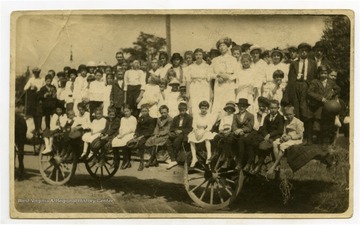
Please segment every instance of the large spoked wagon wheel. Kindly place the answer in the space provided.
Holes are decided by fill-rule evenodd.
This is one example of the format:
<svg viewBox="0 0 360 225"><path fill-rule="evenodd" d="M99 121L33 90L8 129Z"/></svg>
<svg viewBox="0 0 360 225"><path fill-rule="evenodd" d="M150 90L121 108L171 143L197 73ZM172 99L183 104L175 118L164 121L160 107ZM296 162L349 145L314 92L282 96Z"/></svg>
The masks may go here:
<svg viewBox="0 0 360 225"><path fill-rule="evenodd" d="M207 165L205 164L206 160L206 153L202 152L196 154L199 160L194 168L189 168L191 161L188 156L185 163L184 181L185 187L191 199L198 205L204 208L213 209L220 209L226 207L234 201L242 188L244 180L244 175L242 171L236 170L234 165L230 166L225 165L224 153L215 154L212 159L211 163Z"/></svg>
<svg viewBox="0 0 360 225"><path fill-rule="evenodd" d="M119 154L118 150L101 148L98 152L99 153L95 154L88 159L85 163L86 168L89 174L96 179L102 181L110 178L114 176L117 171L119 167ZM94 159L95 163L91 163Z"/></svg>
<svg viewBox="0 0 360 225"><path fill-rule="evenodd" d="M71 153L68 155L63 154L60 148L54 145L51 153L43 155L41 151L39 157L40 171L41 175L46 182L53 185L62 185L68 182L72 178L75 173L77 165L76 155Z"/></svg>

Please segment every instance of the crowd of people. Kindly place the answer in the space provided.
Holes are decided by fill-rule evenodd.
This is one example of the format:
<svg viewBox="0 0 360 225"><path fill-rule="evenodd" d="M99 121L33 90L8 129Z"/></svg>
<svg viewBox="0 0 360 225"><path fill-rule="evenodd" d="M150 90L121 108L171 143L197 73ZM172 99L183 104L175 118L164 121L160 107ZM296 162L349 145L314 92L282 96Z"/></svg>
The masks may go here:
<svg viewBox="0 0 360 225"><path fill-rule="evenodd" d="M289 147L303 143L309 145L315 143L329 145L335 137L336 129L342 122L336 112L326 110L326 103L342 102L339 98L340 88L336 83L336 74L326 56L326 47L320 40L313 47L306 43L283 50L278 48L267 51L258 46L249 44L235 45L230 38L223 38L216 43L216 48L208 52L198 48L193 51L186 51L183 56L179 53L173 53L170 57L165 51L146 61L134 58L130 61L125 58L123 52L116 52L117 65L109 66L105 62L82 64L76 69L67 67L60 71L49 70L44 79L40 75L42 69L36 68L32 69L33 74L24 87L27 97L26 104L20 101L16 103L17 115L25 108L26 114L33 117L35 128L35 134L44 137L45 149L42 154L52 153L53 134L59 130L81 130L83 134L80 138L84 143L81 158L90 158L101 147L122 149L123 155L122 170L131 167L131 151L135 148L139 149L140 162L138 170L157 165L156 154L157 146L164 146L169 154L168 169L177 165L177 155L181 150L183 143L189 143L192 156L190 167L195 167L198 162L196 154L198 143L205 143L207 157L205 163L210 163L214 153L214 146L223 148L225 165L231 160L235 160L237 168L254 174L258 173L270 148L275 156L275 163L268 171L268 175L279 169L279 161ZM17 116L15 130L16 144L19 152L23 152L23 124L21 116ZM150 147L151 157L145 164L143 151ZM44 116L46 129L40 128Z"/></svg>

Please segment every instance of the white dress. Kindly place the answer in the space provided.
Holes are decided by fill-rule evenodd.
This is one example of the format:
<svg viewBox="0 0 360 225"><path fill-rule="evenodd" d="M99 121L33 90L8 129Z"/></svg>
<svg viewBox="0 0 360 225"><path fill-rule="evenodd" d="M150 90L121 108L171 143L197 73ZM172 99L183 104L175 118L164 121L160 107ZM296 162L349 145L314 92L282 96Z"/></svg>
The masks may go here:
<svg viewBox="0 0 360 225"><path fill-rule="evenodd" d="M263 60L261 59L257 62L252 64L251 67L252 67L255 78L254 77L255 83L255 87L259 88L257 89L260 90L261 90L262 85L265 83L266 83L267 76L267 72L268 64Z"/></svg>
<svg viewBox="0 0 360 225"><path fill-rule="evenodd" d="M89 128L91 124L90 115L90 113L88 112L86 112L82 115L76 116L74 119L74 121L72 127L75 127L80 126L84 129Z"/></svg>
<svg viewBox="0 0 360 225"><path fill-rule="evenodd" d="M149 115L154 118L155 118L159 117L158 106L159 108L158 104L161 98L162 98L160 90L160 87L157 85L150 84L146 84L144 90L144 92L142 98L138 104L138 109L140 109L143 104L149 104L151 105L149 109Z"/></svg>
<svg viewBox="0 0 360 225"><path fill-rule="evenodd" d="M179 114L178 106L179 102L178 101L180 94L180 92L173 92L171 91L171 87L169 87L164 91L165 93L165 104L168 106L169 110L169 116L173 118L177 115Z"/></svg>
<svg viewBox="0 0 360 225"><path fill-rule="evenodd" d="M273 73L277 70L282 70L280 71L284 72L284 77L282 81L283 83L287 84L288 78L289 68L289 64L286 64L281 62L275 65L272 63L268 65L266 72L266 81L268 82L272 82L273 80Z"/></svg>
<svg viewBox="0 0 360 225"><path fill-rule="evenodd" d="M198 114L194 119L193 122L193 129L191 133L189 133L188 138L188 142L191 143L200 143L206 140L211 140L216 136L216 132L211 132L212 126L214 125L215 121L214 116L209 113L205 115Z"/></svg>
<svg viewBox="0 0 360 225"><path fill-rule="evenodd" d="M104 118L100 118L102 119L94 119L92 122L90 126L91 132L88 132L83 135L82 138L83 141L89 143L93 142L96 138L100 136L101 132L102 132L106 125L106 119Z"/></svg>
<svg viewBox="0 0 360 225"><path fill-rule="evenodd" d="M127 118L126 117L122 117L121 119L119 131L119 135L126 133L128 133L121 138L119 138L116 136L112 141L112 147L122 147L126 145L128 141L130 141L134 136L137 124L137 121L135 117L133 116L131 116Z"/></svg>
<svg viewBox="0 0 360 225"><path fill-rule="evenodd" d="M189 91L191 110L191 114L196 115L200 113L199 104L202 101L206 101L211 104L210 99L211 88L210 85L210 80L211 76L210 67L204 60L201 64L198 64L194 63L190 65L186 71L187 72L186 76L185 76L187 80L186 80L189 85Z"/></svg>
<svg viewBox="0 0 360 225"><path fill-rule="evenodd" d="M255 104L254 100L255 94L254 90L255 86L255 78L253 69L251 67L247 69L241 69L238 74L236 83L237 89L236 101L237 103L240 98L244 98L247 99L250 105L248 109L250 113L254 114L254 108Z"/></svg>
<svg viewBox="0 0 360 225"><path fill-rule="evenodd" d="M236 84L235 86L236 75L238 71L239 64L234 57L228 54L224 54L226 55L219 56L213 59L211 66L211 70L213 75L215 79L214 92L214 97L212 109L212 114L217 114L221 113L226 102L231 101L235 101L235 90ZM220 73L225 73L230 74L229 79L223 82L224 83L219 83L219 79L215 77Z"/></svg>
<svg viewBox="0 0 360 225"><path fill-rule="evenodd" d="M271 82L269 82L264 85L263 90L262 96L267 98L271 100L278 100L280 103L282 99L284 91L285 91L286 85L283 81L277 89L274 94L273 91L275 89L276 85L273 81Z"/></svg>

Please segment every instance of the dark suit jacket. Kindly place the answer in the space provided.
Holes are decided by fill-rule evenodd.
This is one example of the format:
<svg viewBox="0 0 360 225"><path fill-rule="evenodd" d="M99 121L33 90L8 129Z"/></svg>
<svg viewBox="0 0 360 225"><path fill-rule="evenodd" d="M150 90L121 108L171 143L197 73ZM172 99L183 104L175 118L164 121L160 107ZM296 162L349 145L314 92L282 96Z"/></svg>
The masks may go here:
<svg viewBox="0 0 360 225"><path fill-rule="evenodd" d="M26 121L23 116L17 113L15 113L15 143L18 144L25 144L26 140L27 126Z"/></svg>
<svg viewBox="0 0 360 225"><path fill-rule="evenodd" d="M145 138L149 137L153 134L156 124L157 120L156 119L149 116L143 117L144 116L140 116L138 119L137 128L136 126L135 134L137 137L142 136L146 137Z"/></svg>
<svg viewBox="0 0 360 225"><path fill-rule="evenodd" d="M270 138L274 140L278 138L283 134L284 126L284 120L283 116L278 113L274 120L272 121L270 121L270 114L269 114L265 117L263 126L261 127L260 127L259 131L264 137L268 134L270 134Z"/></svg>
<svg viewBox="0 0 360 225"><path fill-rule="evenodd" d="M288 84L292 84L297 80L297 76L299 72L299 64L300 60L296 60L298 61L295 61L290 64L288 78ZM307 78L307 83L316 78L317 70L317 65L315 60L311 59L308 58Z"/></svg>
<svg viewBox="0 0 360 225"><path fill-rule="evenodd" d="M254 122L254 115L246 111L245 114L243 121L240 120L240 113L234 114L233 124L232 125L232 130L233 132L238 129L242 129L243 130L245 134L249 133L253 130Z"/></svg>
<svg viewBox="0 0 360 225"><path fill-rule="evenodd" d="M114 105L115 108L121 108L123 106L124 102L124 82L121 88L120 85L119 87L118 81L114 81L114 85L113 83L110 95L110 101L112 101Z"/></svg>
<svg viewBox="0 0 360 225"><path fill-rule="evenodd" d="M325 99L329 100L335 99L335 96L339 94L341 90L339 86L332 80L327 78L327 82L326 87L323 86L321 81L317 79L314 80L312 80L309 86L308 91L309 107L311 111L315 113L315 118L320 118L321 116L323 103L322 102L322 98L327 98Z"/></svg>
<svg viewBox="0 0 360 225"><path fill-rule="evenodd" d="M120 119L116 117L117 118L114 118L111 122L108 118L104 129L102 132L102 134L106 134L111 138L115 136L116 135L117 135L119 127L120 127Z"/></svg>
<svg viewBox="0 0 360 225"><path fill-rule="evenodd" d="M192 127L193 119L189 114L185 114L184 117L182 126L180 128L179 124L181 117L180 119L180 115L175 116L173 120L170 128L170 132L172 132L176 130L182 130L182 131L184 135L188 135L192 130L193 129Z"/></svg>

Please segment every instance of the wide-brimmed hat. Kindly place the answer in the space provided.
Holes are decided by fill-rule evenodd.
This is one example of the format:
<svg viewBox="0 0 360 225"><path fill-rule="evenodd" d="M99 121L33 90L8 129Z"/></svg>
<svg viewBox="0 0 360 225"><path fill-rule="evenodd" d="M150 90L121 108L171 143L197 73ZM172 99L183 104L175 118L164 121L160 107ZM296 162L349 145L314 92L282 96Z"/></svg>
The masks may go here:
<svg viewBox="0 0 360 225"><path fill-rule="evenodd" d="M107 66L107 63L104 61L100 61L98 64L98 66Z"/></svg>
<svg viewBox="0 0 360 225"><path fill-rule="evenodd" d="M241 44L241 47L243 51L246 51L251 48L252 45L253 47L253 44L248 42Z"/></svg>
<svg viewBox="0 0 360 225"><path fill-rule="evenodd" d="M311 49L311 45L307 43L303 42L304 43L300 43L297 48L299 50L303 48L306 48L309 52Z"/></svg>
<svg viewBox="0 0 360 225"><path fill-rule="evenodd" d="M90 61L87 63L87 67L96 67L97 66L95 62L94 61Z"/></svg>
<svg viewBox="0 0 360 225"><path fill-rule="evenodd" d="M183 58L180 54L181 53L174 53L171 58L170 61L173 62L173 60L178 59L180 60L180 64L181 62L182 64Z"/></svg>
<svg viewBox="0 0 360 225"><path fill-rule="evenodd" d="M283 58L284 56L284 52L278 47L274 48L271 50L270 56L271 56L275 53L280 53Z"/></svg>
<svg viewBox="0 0 360 225"><path fill-rule="evenodd" d="M41 71L41 69L37 67L34 67L32 70L33 73L37 72L40 73Z"/></svg>
<svg viewBox="0 0 360 225"><path fill-rule="evenodd" d="M224 108L223 108L225 112L228 108L234 109L233 110L235 113L236 109L236 105L234 101L231 101L227 102Z"/></svg>
<svg viewBox="0 0 360 225"><path fill-rule="evenodd" d="M168 84L169 85L174 85L175 84L180 85L180 82L176 77L172 79L171 80Z"/></svg>
<svg viewBox="0 0 360 225"><path fill-rule="evenodd" d="M324 41L320 41L316 42L313 48L313 50L319 49L323 49L323 50L325 53L327 49Z"/></svg>
<svg viewBox="0 0 360 225"><path fill-rule="evenodd" d="M250 53L255 50L259 50L261 55L262 51L262 48L261 47L257 45L254 45L250 47Z"/></svg>
<svg viewBox="0 0 360 225"><path fill-rule="evenodd" d="M83 70L87 71L87 66L84 64L80 64L78 68L78 71L81 72Z"/></svg>
<svg viewBox="0 0 360 225"><path fill-rule="evenodd" d="M237 105L239 106L242 105L250 106L250 104L249 104L247 99L245 98L240 98L238 101Z"/></svg>

